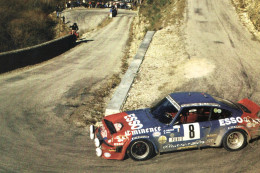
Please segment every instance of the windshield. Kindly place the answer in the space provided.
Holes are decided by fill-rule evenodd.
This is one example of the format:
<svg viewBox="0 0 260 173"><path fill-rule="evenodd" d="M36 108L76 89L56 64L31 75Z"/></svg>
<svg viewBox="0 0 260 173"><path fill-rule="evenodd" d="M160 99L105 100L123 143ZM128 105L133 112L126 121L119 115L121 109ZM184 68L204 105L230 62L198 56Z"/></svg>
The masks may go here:
<svg viewBox="0 0 260 173"><path fill-rule="evenodd" d="M105 119L104 118L104 122L106 123L108 130L109 128L110 134L113 134L117 132L115 128L113 123Z"/></svg>
<svg viewBox="0 0 260 173"><path fill-rule="evenodd" d="M151 113L154 117L155 118L159 120L161 122L167 124L169 124L177 113L178 111L171 103L167 98L165 98L162 100L157 104L153 107L151 109Z"/></svg>

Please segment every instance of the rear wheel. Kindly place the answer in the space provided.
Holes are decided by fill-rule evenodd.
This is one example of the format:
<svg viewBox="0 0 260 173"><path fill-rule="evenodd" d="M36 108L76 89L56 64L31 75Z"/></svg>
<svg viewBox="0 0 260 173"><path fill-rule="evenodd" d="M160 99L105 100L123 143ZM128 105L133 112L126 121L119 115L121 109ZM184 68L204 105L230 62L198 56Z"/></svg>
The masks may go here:
<svg viewBox="0 0 260 173"><path fill-rule="evenodd" d="M244 132L239 130L232 130L232 131L225 135L224 139L223 140L223 145L226 150L231 151L236 151L240 150L246 146L247 144L247 140L246 140L247 138Z"/></svg>
<svg viewBox="0 0 260 173"><path fill-rule="evenodd" d="M145 140L139 140L132 142L129 147L128 152L129 158L130 156L133 160L140 161L149 159L152 156L153 152L153 147L151 143Z"/></svg>

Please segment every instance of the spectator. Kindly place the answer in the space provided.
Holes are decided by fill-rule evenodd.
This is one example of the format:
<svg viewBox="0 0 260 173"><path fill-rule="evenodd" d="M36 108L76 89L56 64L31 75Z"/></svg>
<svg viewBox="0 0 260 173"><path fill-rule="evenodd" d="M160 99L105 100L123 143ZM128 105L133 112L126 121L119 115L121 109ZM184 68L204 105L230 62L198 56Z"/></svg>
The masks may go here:
<svg viewBox="0 0 260 173"><path fill-rule="evenodd" d="M71 10L71 2L70 0L67 4L67 8L70 8Z"/></svg>
<svg viewBox="0 0 260 173"><path fill-rule="evenodd" d="M71 26L69 27L72 28L71 34L76 34L79 28L78 29L77 23L75 23Z"/></svg>
<svg viewBox="0 0 260 173"><path fill-rule="evenodd" d="M57 4L56 9L57 18L59 18L60 8L59 4L58 6Z"/></svg>

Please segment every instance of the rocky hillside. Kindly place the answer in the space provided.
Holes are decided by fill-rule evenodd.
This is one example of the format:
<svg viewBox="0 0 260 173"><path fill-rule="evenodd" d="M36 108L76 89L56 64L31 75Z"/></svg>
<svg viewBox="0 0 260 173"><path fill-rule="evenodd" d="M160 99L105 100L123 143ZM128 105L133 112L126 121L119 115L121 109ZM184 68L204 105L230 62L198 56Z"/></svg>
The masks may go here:
<svg viewBox="0 0 260 173"><path fill-rule="evenodd" d="M233 3L241 18L246 24L247 25L249 25L249 30L255 34L258 38L258 39L260 38L260 34L257 32L260 32L260 1L258 0L232 0ZM251 22L252 24L249 23Z"/></svg>

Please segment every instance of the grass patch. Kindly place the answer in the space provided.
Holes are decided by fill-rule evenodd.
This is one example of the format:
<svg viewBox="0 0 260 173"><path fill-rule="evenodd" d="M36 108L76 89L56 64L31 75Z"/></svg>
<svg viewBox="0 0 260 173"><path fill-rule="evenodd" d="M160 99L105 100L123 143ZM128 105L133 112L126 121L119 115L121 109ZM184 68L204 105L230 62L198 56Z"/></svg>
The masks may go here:
<svg viewBox="0 0 260 173"><path fill-rule="evenodd" d="M70 120L74 122L77 122L77 126L81 126L83 127L89 124L94 124L97 122L101 121L104 116L106 105L107 99L110 95L112 90L119 84L121 80L119 74L114 74L114 75L104 82L98 84L98 86L102 86L95 89L94 90L94 86L91 86L91 88L85 88L80 90L77 94L77 96L70 100L68 102L66 106L69 107L73 107L75 108L73 112L70 116ZM85 97L82 99L83 94Z"/></svg>
<svg viewBox="0 0 260 173"><path fill-rule="evenodd" d="M186 6L186 0L148 0L140 6L140 14L141 14L148 20L150 25L146 28L146 31L151 30L156 31L161 29L167 25L169 23L175 23L178 21L183 19L183 16L184 10Z"/></svg>

